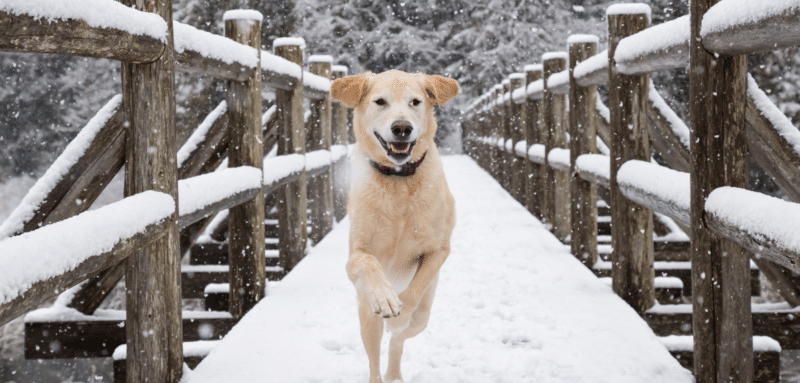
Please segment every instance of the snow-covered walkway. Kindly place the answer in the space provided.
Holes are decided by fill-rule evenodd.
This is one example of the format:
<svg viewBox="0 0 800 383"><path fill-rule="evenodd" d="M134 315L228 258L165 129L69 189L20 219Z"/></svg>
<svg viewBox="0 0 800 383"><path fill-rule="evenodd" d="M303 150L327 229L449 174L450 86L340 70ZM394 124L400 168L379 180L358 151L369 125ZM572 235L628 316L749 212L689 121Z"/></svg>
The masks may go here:
<svg viewBox="0 0 800 383"><path fill-rule="evenodd" d="M587 269L548 231L467 156L443 157L449 184L456 200L458 220L452 240L452 253L442 270L429 326L422 334L406 342L402 371L407 383L478 382L693 382L693 377L671 356L640 317ZM345 219L281 282L221 341L219 345L184 381L190 383L217 382L327 382L367 382L367 359L360 340L354 289L347 278L344 267L347 258L349 222ZM382 350L382 365L385 372L388 339L385 335Z"/></svg>

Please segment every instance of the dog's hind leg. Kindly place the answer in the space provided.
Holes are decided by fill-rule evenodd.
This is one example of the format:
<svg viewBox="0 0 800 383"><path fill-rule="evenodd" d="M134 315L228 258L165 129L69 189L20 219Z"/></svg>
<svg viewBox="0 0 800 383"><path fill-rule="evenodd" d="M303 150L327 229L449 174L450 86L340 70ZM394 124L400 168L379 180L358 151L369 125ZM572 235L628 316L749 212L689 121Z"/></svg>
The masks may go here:
<svg viewBox="0 0 800 383"><path fill-rule="evenodd" d="M368 357L370 374L369 383L382 383L380 371L380 349L384 326L382 318L374 313L366 298L358 293L358 307L361 330L361 337Z"/></svg>
<svg viewBox="0 0 800 383"><path fill-rule="evenodd" d="M419 304L414 311L410 315L410 319L404 319L402 315L395 318L387 319L387 325L392 334L390 339L387 372L384 378L384 383L403 382L400 366L404 343L407 340L417 335L425 329L428 323L429 318L435 292L438 281L438 274L431 283L421 299Z"/></svg>

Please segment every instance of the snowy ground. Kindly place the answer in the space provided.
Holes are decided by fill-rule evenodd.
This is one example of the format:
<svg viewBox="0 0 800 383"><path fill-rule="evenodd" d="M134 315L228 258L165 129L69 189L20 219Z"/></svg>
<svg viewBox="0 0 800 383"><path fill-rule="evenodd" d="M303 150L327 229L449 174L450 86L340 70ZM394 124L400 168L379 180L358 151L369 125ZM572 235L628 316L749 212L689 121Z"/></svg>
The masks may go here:
<svg viewBox="0 0 800 383"><path fill-rule="evenodd" d="M443 267L428 329L406 343L402 372L407 382L692 382L692 375L678 364L634 311L565 250L564 246L467 156L444 157L448 182L457 202L458 221L452 240L452 254ZM246 381L277 382L367 382L367 359L360 340L354 289L345 274L349 222L344 220L277 286L226 336L217 348L183 381L188 383ZM383 337L382 364L385 372L388 336Z"/></svg>

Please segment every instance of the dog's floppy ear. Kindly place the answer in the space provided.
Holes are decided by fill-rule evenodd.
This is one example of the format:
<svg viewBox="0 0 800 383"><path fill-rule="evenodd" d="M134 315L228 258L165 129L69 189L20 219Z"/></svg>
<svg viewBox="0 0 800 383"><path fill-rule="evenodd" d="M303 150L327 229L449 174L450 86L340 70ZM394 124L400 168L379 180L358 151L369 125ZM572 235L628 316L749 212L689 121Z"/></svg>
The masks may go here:
<svg viewBox="0 0 800 383"><path fill-rule="evenodd" d="M441 106L459 93L459 86L456 80L446 77L438 75L425 75L425 89L429 97L433 98L438 105Z"/></svg>
<svg viewBox="0 0 800 383"><path fill-rule="evenodd" d="M368 88L369 79L373 76L373 72L365 72L360 74L337 79L331 83L330 90L332 98L340 101L350 108L355 108L360 102L362 98L366 93Z"/></svg>

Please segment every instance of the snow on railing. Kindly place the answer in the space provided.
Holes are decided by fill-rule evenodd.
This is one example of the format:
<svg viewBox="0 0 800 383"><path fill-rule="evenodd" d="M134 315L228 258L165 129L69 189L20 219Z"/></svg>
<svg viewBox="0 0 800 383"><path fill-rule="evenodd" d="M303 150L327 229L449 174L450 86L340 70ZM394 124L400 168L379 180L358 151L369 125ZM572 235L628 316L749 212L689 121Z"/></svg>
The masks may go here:
<svg viewBox="0 0 800 383"><path fill-rule="evenodd" d="M528 84L526 89L526 93L527 97L534 100L538 100L543 98L544 84L544 79L539 79Z"/></svg>
<svg viewBox="0 0 800 383"><path fill-rule="evenodd" d="M617 180L622 194L633 201L667 216L689 227L690 198L691 192L689 173L681 172L652 163L636 160L629 160L622 165L617 174Z"/></svg>
<svg viewBox="0 0 800 383"><path fill-rule="evenodd" d="M3 0L0 4L0 10L15 15L27 15L37 19L43 19L50 23L56 20L82 20L92 27L99 28L105 28L121 30L136 35L149 36L166 43L167 29L167 23L158 15L139 11L112 0L72 0L68 1L58 0Z"/></svg>
<svg viewBox="0 0 800 383"><path fill-rule="evenodd" d="M545 157L545 146L541 144L533 144L528 150L528 159L532 162L542 165L546 164Z"/></svg>
<svg viewBox="0 0 800 383"><path fill-rule="evenodd" d="M577 157L576 162L576 171L583 180L597 183L608 188L610 181L610 157L598 154L584 154Z"/></svg>
<svg viewBox="0 0 800 383"><path fill-rule="evenodd" d="M256 68L259 60L257 50L251 47L238 43L233 40L223 36L200 30L188 25L173 20L175 53L181 54L187 49L198 53L204 57L218 60L230 64L236 62L250 68Z"/></svg>
<svg viewBox="0 0 800 383"><path fill-rule="evenodd" d="M605 50L577 64L573 71L573 75L576 80L576 83L580 86L586 86L593 85L591 81L586 81L587 77L592 76L599 72L599 76L606 79L604 82L607 81L608 63L608 50Z"/></svg>
<svg viewBox="0 0 800 383"><path fill-rule="evenodd" d="M263 166L263 178L264 186L278 182L283 178L303 170L305 165L305 157L301 154L286 154L288 155L283 155L264 159Z"/></svg>
<svg viewBox="0 0 800 383"><path fill-rule="evenodd" d="M0 262L3 266L0 276L0 304L8 302L26 291L35 283L59 276L75 268L92 256L97 256L110 251L119 243L127 240L144 231L148 226L156 224L170 217L175 211L175 204L173 198L166 194L153 191L147 191L126 198L120 201L43 227L39 229L0 241Z"/></svg>
<svg viewBox="0 0 800 383"><path fill-rule="evenodd" d="M304 85L316 90L324 92L330 92L331 81L324 77L305 71L303 74L303 79Z"/></svg>
<svg viewBox="0 0 800 383"><path fill-rule="evenodd" d="M194 151L195 152L204 141L209 130L217 119L225 113L227 112L227 105L226 101L222 101L203 121L194 131L177 153L177 165L179 169Z"/></svg>
<svg viewBox="0 0 800 383"><path fill-rule="evenodd" d="M772 124L774 128L793 150L800 157L800 132L792 123L768 97L758 86L758 85L750 74L747 75L747 94L753 101L759 112Z"/></svg>
<svg viewBox="0 0 800 383"><path fill-rule="evenodd" d="M568 69L552 74L547 80L547 85L548 89L557 93L567 93L569 84L569 70ZM557 90L562 90L562 92L558 92ZM560 88L564 88L563 90Z"/></svg>
<svg viewBox="0 0 800 383"><path fill-rule="evenodd" d="M688 65L690 30L690 19L687 15L664 23L650 27L623 39L619 43L615 51L614 57L617 69L622 73L631 74L636 72L635 62L649 55L658 54L652 68L656 70L668 67ZM674 57L664 54L668 51L678 54Z"/></svg>
<svg viewBox="0 0 800 383"><path fill-rule="evenodd" d="M570 150L561 148L552 148L547 156L548 162L550 166L558 170L565 171L570 171Z"/></svg>
<svg viewBox="0 0 800 383"><path fill-rule="evenodd" d="M279 56L277 56L269 52L261 50L261 67L262 71L267 71L290 76L296 79L300 79L303 73L302 68L298 65L290 61Z"/></svg>
<svg viewBox="0 0 800 383"><path fill-rule="evenodd" d="M800 11L800 0L761 0L757 1L747 0L724 0L717 3L706 11L703 17L702 23L700 31L700 36L704 38L710 34L749 24L754 24L762 22L772 17L791 14Z"/></svg>
<svg viewBox="0 0 800 383"><path fill-rule="evenodd" d="M42 176L37 181L20 203L0 226L0 240L22 232L26 221L32 219L51 191L57 184L83 156L97 135L101 130L115 114L122 104L122 95L116 95L98 111L80 131Z"/></svg>
<svg viewBox="0 0 800 383"><path fill-rule="evenodd" d="M683 146L688 152L690 149L690 130L679 116L667 105L665 101L660 95L651 79L649 90L649 98L653 105L661 114L665 118L673 133L679 140Z"/></svg>
<svg viewBox="0 0 800 383"><path fill-rule="evenodd" d="M526 140L520 140L522 141L518 141L515 145L515 154L520 157L526 158L527 156L527 144Z"/></svg>
<svg viewBox="0 0 800 383"><path fill-rule="evenodd" d="M178 181L179 197L179 214L183 216L225 199L238 193L260 188L262 173L259 169L247 166L230 168Z"/></svg>
<svg viewBox="0 0 800 383"><path fill-rule="evenodd" d="M767 256L783 254L795 262L775 258L771 259L792 268L800 257L800 238L797 234L800 230L800 204L790 202L756 192L733 187L720 187L711 192L705 202L706 220L709 226L717 232L727 232L737 234L726 236L744 246L750 245L751 250L758 254Z"/></svg>

